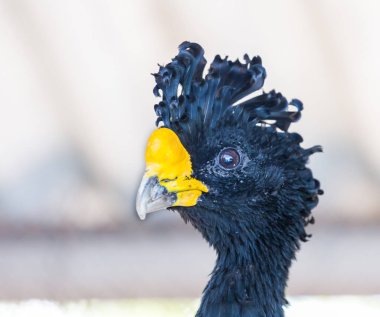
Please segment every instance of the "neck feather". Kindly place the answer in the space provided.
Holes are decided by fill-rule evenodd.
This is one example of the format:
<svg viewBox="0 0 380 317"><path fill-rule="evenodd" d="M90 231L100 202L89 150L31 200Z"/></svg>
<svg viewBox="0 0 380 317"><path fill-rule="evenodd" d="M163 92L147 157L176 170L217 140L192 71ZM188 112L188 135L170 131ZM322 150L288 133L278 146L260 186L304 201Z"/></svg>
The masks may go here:
<svg viewBox="0 0 380 317"><path fill-rule="evenodd" d="M210 227L204 228L190 216L180 213L185 220L191 222L194 226L215 249L217 253L217 260L209 282L204 290L200 308L195 317L221 317L225 316L234 317L284 317L283 306L287 304L284 293L290 265L299 243L286 239L289 235L269 231L264 234L258 235L249 230L237 231L231 230L227 233L223 231L213 230L210 236Z"/></svg>

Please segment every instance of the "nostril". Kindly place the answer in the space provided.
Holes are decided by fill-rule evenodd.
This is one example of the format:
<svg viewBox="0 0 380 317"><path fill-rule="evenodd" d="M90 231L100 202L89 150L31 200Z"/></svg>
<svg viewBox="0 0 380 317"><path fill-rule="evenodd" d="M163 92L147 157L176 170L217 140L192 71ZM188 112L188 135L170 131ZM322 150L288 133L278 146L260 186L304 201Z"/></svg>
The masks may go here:
<svg viewBox="0 0 380 317"><path fill-rule="evenodd" d="M177 177L173 179L163 179L159 182L167 183L173 181L177 179Z"/></svg>

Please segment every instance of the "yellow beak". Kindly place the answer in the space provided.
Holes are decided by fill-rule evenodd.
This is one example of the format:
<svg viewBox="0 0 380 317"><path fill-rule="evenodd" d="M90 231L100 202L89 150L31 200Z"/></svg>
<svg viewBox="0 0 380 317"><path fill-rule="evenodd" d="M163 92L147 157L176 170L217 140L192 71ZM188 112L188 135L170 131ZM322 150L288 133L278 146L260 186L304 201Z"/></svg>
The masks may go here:
<svg viewBox="0 0 380 317"><path fill-rule="evenodd" d="M136 201L136 207L138 214L141 219L145 219L145 214L175 206L194 206L203 192L208 192L208 188L200 181L192 177L192 166L190 156L175 133L171 130L167 128L159 128L152 133L148 140L145 157L146 159L146 170L139 188Z"/></svg>

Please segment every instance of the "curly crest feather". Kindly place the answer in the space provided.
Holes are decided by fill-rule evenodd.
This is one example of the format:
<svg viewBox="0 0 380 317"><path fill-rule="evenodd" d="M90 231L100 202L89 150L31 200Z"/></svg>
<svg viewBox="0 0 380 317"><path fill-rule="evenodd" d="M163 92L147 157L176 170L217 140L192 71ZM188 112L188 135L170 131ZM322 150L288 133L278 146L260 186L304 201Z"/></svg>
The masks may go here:
<svg viewBox="0 0 380 317"><path fill-rule="evenodd" d="M203 48L196 43L184 42L179 46L179 54L166 66L160 66L158 73L154 74L156 85L153 93L157 96L162 95L162 101L155 105L155 111L158 117L156 124L162 122L164 126L170 128L190 141L199 136L201 132L217 126L220 119L226 117L230 113L240 112L245 113L244 118L255 126L261 124L282 130L287 131L291 123L299 119L302 108L302 103L295 99L289 102L281 94L273 91L261 94L239 103L241 99L262 88L267 73L262 65L261 58L257 56L250 59L248 55L244 56L244 64L238 60L230 61L227 57L223 59L217 54L210 66L208 73L203 77L204 69L206 65Z"/></svg>

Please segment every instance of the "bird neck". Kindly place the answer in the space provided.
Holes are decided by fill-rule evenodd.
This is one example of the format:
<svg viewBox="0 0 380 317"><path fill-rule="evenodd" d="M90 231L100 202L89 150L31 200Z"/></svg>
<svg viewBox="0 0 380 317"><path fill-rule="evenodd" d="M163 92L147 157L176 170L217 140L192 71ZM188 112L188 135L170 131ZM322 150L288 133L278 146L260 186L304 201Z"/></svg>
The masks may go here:
<svg viewBox="0 0 380 317"><path fill-rule="evenodd" d="M217 251L217 261L210 280L205 288L201 304L196 317L212 317L219 316L242 317L284 317L283 307L286 303L284 292L288 275L288 269L295 252L293 247L282 238L271 234L257 237L239 234L237 231L235 235L228 234L217 241L209 241Z"/></svg>

